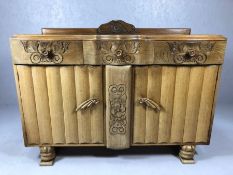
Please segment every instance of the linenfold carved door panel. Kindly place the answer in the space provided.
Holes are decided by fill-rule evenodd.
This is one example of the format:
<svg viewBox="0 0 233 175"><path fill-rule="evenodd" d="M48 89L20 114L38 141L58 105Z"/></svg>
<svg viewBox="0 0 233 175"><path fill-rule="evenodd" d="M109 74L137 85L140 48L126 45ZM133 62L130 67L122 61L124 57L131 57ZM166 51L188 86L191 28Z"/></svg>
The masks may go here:
<svg viewBox="0 0 233 175"><path fill-rule="evenodd" d="M170 66L113 66L107 65L104 71L102 66L35 66L17 65L16 68L19 79L19 83L25 128L26 145L47 144L105 144L104 138L106 134L106 144L108 148L117 149L129 148L132 137L132 144L152 144L199 143L208 143L212 116L212 109L218 70L218 66L213 65L207 66L180 66L176 67ZM106 104L105 119L103 105ZM103 96L103 91L105 94L105 99ZM132 129L133 133L129 133Z"/></svg>
<svg viewBox="0 0 233 175"><path fill-rule="evenodd" d="M104 144L104 136L103 99L103 72L101 66L36 66L16 65L17 74L18 73L22 107L25 126L26 145L45 144L50 144L54 145L59 144Z"/></svg>
<svg viewBox="0 0 233 175"><path fill-rule="evenodd" d="M133 144L164 144L187 143L209 143L209 136L212 119L212 111L216 86L217 73L219 68L215 65L211 65L209 66L180 66L176 67L172 66L145 66L135 67L134 75L135 79L134 103L133 132Z"/></svg>
<svg viewBox="0 0 233 175"><path fill-rule="evenodd" d="M131 92L132 86L131 88L132 75L131 71L132 67L130 66L106 66L105 74L105 78L106 108L106 142L107 148L116 149L124 149L130 147L130 128L131 108L130 106L131 102Z"/></svg>

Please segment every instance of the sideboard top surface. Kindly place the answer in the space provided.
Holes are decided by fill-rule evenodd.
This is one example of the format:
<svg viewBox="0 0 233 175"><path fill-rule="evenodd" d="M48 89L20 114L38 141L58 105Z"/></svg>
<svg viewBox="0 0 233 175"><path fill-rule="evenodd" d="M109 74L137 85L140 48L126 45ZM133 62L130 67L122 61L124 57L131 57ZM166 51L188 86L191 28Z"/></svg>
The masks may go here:
<svg viewBox="0 0 233 175"><path fill-rule="evenodd" d="M62 34L79 35L94 35L98 34L97 28L42 28L41 31L42 34ZM134 34L140 35L143 34L190 34L191 32L191 28L136 28Z"/></svg>
<svg viewBox="0 0 233 175"><path fill-rule="evenodd" d="M147 34L139 35L41 35L37 34L33 35L22 34L20 35L15 35L11 38L13 39L20 40L147 40L166 41L197 41L201 40L212 41L224 41L228 40L224 36L220 35L179 35L181 34L175 35L174 34L168 35L145 35Z"/></svg>

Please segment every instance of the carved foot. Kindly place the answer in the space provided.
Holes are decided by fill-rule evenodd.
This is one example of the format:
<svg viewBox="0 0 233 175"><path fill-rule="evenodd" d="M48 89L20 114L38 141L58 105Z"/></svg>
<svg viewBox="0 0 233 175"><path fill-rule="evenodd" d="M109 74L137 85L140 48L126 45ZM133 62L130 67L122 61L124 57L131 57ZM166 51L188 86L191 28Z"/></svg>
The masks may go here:
<svg viewBox="0 0 233 175"><path fill-rule="evenodd" d="M192 158L194 158L195 150L195 146L193 145L183 145L183 147L182 145L179 153L179 157L182 163L185 164L191 164L195 163L194 159Z"/></svg>
<svg viewBox="0 0 233 175"><path fill-rule="evenodd" d="M53 165L54 160L56 156L55 152L54 147L48 146L41 146L40 149L40 156L41 160L40 162L40 166L49 166Z"/></svg>

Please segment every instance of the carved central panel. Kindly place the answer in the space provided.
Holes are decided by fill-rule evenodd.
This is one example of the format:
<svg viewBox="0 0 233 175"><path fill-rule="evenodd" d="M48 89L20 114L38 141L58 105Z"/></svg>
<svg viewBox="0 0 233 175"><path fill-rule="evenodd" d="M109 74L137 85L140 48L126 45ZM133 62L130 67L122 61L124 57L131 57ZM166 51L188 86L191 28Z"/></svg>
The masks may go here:
<svg viewBox="0 0 233 175"><path fill-rule="evenodd" d="M139 49L140 45L139 41L101 41L97 43L97 48L102 58L103 63L108 64L117 64L134 63L135 59L135 54L139 53Z"/></svg>
<svg viewBox="0 0 233 175"><path fill-rule="evenodd" d="M125 134L126 132L126 126L127 122L126 117L126 98L127 100L126 91L126 85L122 84L114 84L109 86L109 92L110 102L109 100L110 106L110 119L109 124L110 128L110 134L114 135L117 134Z"/></svg>

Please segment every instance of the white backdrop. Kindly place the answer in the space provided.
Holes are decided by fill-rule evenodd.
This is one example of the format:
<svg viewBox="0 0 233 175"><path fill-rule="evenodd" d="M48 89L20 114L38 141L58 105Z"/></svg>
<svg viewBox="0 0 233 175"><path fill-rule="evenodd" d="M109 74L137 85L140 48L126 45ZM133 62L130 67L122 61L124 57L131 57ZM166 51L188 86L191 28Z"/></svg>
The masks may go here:
<svg viewBox="0 0 233 175"><path fill-rule="evenodd" d="M0 17L1 15L0 25L0 104L16 104L17 102L13 73L11 63L11 58L9 44L9 37L15 34L40 33L40 28L45 27L97 27L101 24L113 19L121 19L133 24L137 27L191 27L193 34L222 34L228 37L228 43L220 90L218 102L223 103L233 103L233 25L233 0L195 0L191 1L185 0L127 0L66 0L14 0L0 1L0 2Z"/></svg>

